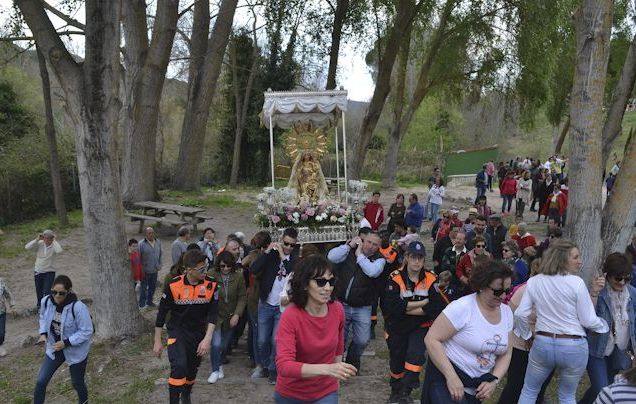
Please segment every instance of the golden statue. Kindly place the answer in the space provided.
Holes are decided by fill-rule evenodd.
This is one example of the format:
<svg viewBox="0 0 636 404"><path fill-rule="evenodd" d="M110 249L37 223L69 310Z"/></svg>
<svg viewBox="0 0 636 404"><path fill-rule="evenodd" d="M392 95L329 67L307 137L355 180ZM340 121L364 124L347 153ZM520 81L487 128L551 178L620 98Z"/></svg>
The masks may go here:
<svg viewBox="0 0 636 404"><path fill-rule="evenodd" d="M288 188L295 190L296 194L297 202L310 203L316 203L327 198L328 194L327 184L320 165L319 158L327 152L328 143L327 138L320 128L312 129L311 123L297 123L293 125L292 132L286 137L285 147L289 155L294 161L290 177L288 184Z"/></svg>

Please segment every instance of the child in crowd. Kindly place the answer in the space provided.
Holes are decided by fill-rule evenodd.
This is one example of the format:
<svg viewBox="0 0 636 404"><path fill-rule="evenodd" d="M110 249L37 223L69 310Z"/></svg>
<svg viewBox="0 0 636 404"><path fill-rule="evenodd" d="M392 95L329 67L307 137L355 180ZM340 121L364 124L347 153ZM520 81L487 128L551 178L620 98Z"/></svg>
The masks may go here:
<svg viewBox="0 0 636 404"><path fill-rule="evenodd" d="M405 251L409 244L415 241L420 241L420 238L416 228L413 226L408 226L407 230L407 234L398 240L398 244L401 249Z"/></svg>
<svg viewBox="0 0 636 404"><path fill-rule="evenodd" d="M141 257L139 250L139 245L137 240L133 238L128 241L128 249L133 280L135 285L135 291L139 290L143 276Z"/></svg>
<svg viewBox="0 0 636 404"><path fill-rule="evenodd" d="M0 277L0 357L6 356L7 352L3 346L5 338L6 312L6 307L8 301L9 307L13 308L15 304L13 296L7 286L4 280Z"/></svg>

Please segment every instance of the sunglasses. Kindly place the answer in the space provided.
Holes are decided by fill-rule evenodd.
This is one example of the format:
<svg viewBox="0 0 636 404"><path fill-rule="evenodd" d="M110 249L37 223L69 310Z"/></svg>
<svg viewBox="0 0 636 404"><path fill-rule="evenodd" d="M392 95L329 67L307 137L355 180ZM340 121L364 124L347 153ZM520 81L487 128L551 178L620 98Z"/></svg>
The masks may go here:
<svg viewBox="0 0 636 404"><path fill-rule="evenodd" d="M283 242L284 246L289 247L295 247L296 245L296 243L292 243L284 242L284 244Z"/></svg>
<svg viewBox="0 0 636 404"><path fill-rule="evenodd" d="M498 297L502 295L503 294L509 294L511 290L511 288L503 289L496 289L490 288L492 291L494 296Z"/></svg>
<svg viewBox="0 0 636 404"><path fill-rule="evenodd" d="M624 282L622 281L629 282L632 280L632 276L630 275L627 275L623 276L617 276L613 277L615 281L620 282Z"/></svg>
<svg viewBox="0 0 636 404"><path fill-rule="evenodd" d="M477 244L476 243L475 248L485 248L485 245L483 244Z"/></svg>
<svg viewBox="0 0 636 404"><path fill-rule="evenodd" d="M504 249L501 251L505 252L509 252L512 250L508 249Z"/></svg>
<svg viewBox="0 0 636 404"><path fill-rule="evenodd" d="M328 282L331 287L334 287L336 283L336 279L337 278L333 277L329 279L323 278L313 278L314 282L315 280L317 284L317 286L321 288L326 286Z"/></svg>
<svg viewBox="0 0 636 404"><path fill-rule="evenodd" d="M202 267L198 268L195 268L193 269L201 274L202 274L208 271L209 267L209 263L206 262Z"/></svg>
<svg viewBox="0 0 636 404"><path fill-rule="evenodd" d="M69 293L66 291L59 291L51 290L51 296L55 296L58 295L62 297L66 296Z"/></svg>

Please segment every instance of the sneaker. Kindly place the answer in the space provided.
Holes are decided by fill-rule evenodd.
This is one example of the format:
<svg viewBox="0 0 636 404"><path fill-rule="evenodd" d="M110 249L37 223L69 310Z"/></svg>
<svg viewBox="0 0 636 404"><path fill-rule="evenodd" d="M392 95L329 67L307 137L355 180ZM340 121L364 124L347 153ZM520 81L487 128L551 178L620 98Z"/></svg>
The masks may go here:
<svg viewBox="0 0 636 404"><path fill-rule="evenodd" d="M7 352L5 348L1 346L0 347L0 357L3 357L7 355Z"/></svg>
<svg viewBox="0 0 636 404"><path fill-rule="evenodd" d="M224 377L224 373L223 368L221 365L219 368L218 375L218 379L223 379Z"/></svg>
<svg viewBox="0 0 636 404"><path fill-rule="evenodd" d="M213 371L215 372L212 372L207 380L207 381L209 384L213 384L217 382L219 379L219 372L217 371Z"/></svg>
<svg viewBox="0 0 636 404"><path fill-rule="evenodd" d="M260 366L258 366L252 371L251 378L255 379L257 378L261 378L265 377L264 375L263 368Z"/></svg>
<svg viewBox="0 0 636 404"><path fill-rule="evenodd" d="M268 378L268 383L271 385L276 385L276 373L274 372L270 372Z"/></svg>

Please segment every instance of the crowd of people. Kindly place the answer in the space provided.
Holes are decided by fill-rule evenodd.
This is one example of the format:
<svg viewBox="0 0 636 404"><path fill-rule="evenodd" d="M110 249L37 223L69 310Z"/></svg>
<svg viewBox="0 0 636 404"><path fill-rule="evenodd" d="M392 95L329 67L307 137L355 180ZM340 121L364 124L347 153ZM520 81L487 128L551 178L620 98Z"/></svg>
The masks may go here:
<svg viewBox="0 0 636 404"><path fill-rule="evenodd" d="M170 363L168 386L170 403L189 403L202 358L210 356L211 372L206 382L213 384L226 377L223 367L247 327L247 351L253 367L251 378L265 378L274 386L276 403L338 403L339 382L358 375L365 366L363 352L376 333L378 313L382 316L389 357L389 403L410 403L413 390L420 390L421 403L477 403L492 397L500 386L499 404L541 402L552 377L558 371L558 396L560 403L574 403L576 390L586 369L591 383L580 403L605 403L636 399L635 373L632 368L636 343L636 265L636 231L627 252L610 254L588 288L580 276L581 258L577 246L562 237L562 215L551 215L551 199L539 200L539 211L548 205L547 230L543 241L520 220L509 225L488 205L487 194L493 185L494 166L486 165L477 178L477 200L461 219L459 208L441 209L444 185L438 169L430 179L431 188L421 205L416 194L398 196L385 214L377 191L365 207L363 221L356 237L322 251L314 245L299 245L297 229L287 227L276 242L268 231L259 231L247 244L244 233L233 233L222 243L217 242L215 230L207 227L196 241L188 227L180 228L171 247L171 270L164 280L159 303L154 298L163 259L161 244L152 227L146 228L143 240L128 240L132 277L140 308L157 307L153 351L159 357L165 349ZM63 250L49 229L24 247L38 251L34 271L40 319L40 341L47 348L34 391L34 401L42 404L49 379L65 361L70 367L72 383L82 403L89 397L84 379L93 326L88 308L73 292L71 279L63 275L55 276L55 256ZM538 161L521 161L500 172L499 183L506 210L516 198L517 213L535 201L535 175L544 183L568 184L560 160L550 159L550 168L542 167ZM11 294L0 278L0 349L4 335L5 301L12 305ZM432 252L422 241L431 235ZM511 199L505 188L517 191ZM564 189L552 187L551 195ZM430 219L430 229L422 227Z"/></svg>

